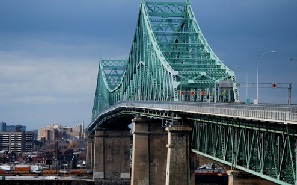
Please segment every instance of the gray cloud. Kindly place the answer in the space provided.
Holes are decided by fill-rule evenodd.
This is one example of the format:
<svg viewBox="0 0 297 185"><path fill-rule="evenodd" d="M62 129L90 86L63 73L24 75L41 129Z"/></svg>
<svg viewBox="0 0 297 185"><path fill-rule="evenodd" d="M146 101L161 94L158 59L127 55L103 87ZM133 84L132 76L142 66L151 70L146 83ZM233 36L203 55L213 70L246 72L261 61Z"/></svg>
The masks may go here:
<svg viewBox="0 0 297 185"><path fill-rule="evenodd" d="M126 59L129 54L137 20L140 0L117 1L79 0L53 0L49 1L29 0L24 1L10 0L1 0L0 15L0 119L10 124L26 124L29 129L37 128L52 123L71 125L84 121L88 124L90 120L96 83L99 58L110 59ZM255 82L257 57L261 52L268 50L277 50L276 54L265 56L259 65L260 75L260 82L293 82L293 87L292 103L297 103L297 94L294 88L297 84L297 78L296 74L297 62L288 61L289 57L297 58L297 27L295 23L297 19L297 1L291 0L259 0L244 1L232 0L228 1L216 0L192 0L191 3L198 22L208 42L218 57L234 70L240 80L245 81L246 70L249 78L249 82ZM263 102L286 103L287 89L260 89L260 97ZM253 99L255 95L255 89L249 89L249 98ZM245 89L241 88L241 99L245 99Z"/></svg>

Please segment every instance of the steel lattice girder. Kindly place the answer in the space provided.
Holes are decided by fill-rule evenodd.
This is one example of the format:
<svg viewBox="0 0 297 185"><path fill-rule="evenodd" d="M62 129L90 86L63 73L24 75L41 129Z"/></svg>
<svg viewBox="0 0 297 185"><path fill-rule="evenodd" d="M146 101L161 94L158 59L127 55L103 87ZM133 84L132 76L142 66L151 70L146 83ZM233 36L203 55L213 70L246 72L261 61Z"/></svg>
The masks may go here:
<svg viewBox="0 0 297 185"><path fill-rule="evenodd" d="M105 80L105 84L106 84L109 91L114 91L112 90L117 89L117 86L120 85L121 82L123 77L124 77L123 75L126 69L127 60L101 60L99 64L100 64L100 68L102 72L103 78Z"/></svg>
<svg viewBox="0 0 297 185"><path fill-rule="evenodd" d="M127 60L101 60L99 68L93 111L92 116L92 122L96 118L100 111L120 101L135 100L176 101L180 100L180 92L194 92L199 100L198 93L202 91L207 91L210 95L215 93L220 81L230 81L233 85L228 89L230 97L235 101L239 101L239 97L236 85L236 79L234 74L214 53L206 41L199 27L189 2L176 2L170 3L150 2L142 1L139 13L138 21L131 49ZM190 99L194 101L195 97Z"/></svg>
<svg viewBox="0 0 297 185"><path fill-rule="evenodd" d="M197 85L201 84L200 78L203 81L208 83L208 86L214 84L214 81L233 78L235 81L234 75L232 72L228 74L228 69L215 55L210 48L202 34L202 33L195 19L190 6L179 3L157 3L147 3L152 27L158 43L163 53L173 69L179 72L178 79L185 87L190 79L198 84ZM164 8L159 8L163 6Z"/></svg>
<svg viewBox="0 0 297 185"><path fill-rule="evenodd" d="M208 116L202 116L194 119L192 139L193 143L192 147L194 152L195 152L222 163L232 166L233 168L242 170L280 184L297 184L296 173L296 159L297 129L296 125L288 125L269 122L257 122L249 120L222 117Z"/></svg>

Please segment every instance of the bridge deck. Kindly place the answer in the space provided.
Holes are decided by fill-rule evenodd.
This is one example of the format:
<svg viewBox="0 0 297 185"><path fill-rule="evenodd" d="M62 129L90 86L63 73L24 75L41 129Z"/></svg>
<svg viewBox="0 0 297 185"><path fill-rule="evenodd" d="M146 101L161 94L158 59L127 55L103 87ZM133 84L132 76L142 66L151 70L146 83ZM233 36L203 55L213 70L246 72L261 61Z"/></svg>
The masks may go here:
<svg viewBox="0 0 297 185"><path fill-rule="evenodd" d="M254 104L225 103L217 103L195 102L165 102L143 101L130 101L126 102L122 102L110 107L107 109L101 112L94 122L89 125L90 128L93 128L100 118L100 117L109 112L117 111L118 109L123 108L132 108L152 110L161 111L171 111L188 113L207 114L229 117L236 117L240 118L257 120L277 122L285 124L297 124L297 105L291 105L263 104L254 105Z"/></svg>

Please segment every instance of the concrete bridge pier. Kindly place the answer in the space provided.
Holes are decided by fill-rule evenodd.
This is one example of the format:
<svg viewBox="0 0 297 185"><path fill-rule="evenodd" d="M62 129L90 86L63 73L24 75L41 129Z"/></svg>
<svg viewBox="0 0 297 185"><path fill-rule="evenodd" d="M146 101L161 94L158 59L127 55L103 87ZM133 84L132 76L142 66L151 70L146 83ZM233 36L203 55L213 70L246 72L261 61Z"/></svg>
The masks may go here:
<svg viewBox="0 0 297 185"><path fill-rule="evenodd" d="M191 178L191 172L190 165L191 161L190 156L190 143L191 138L190 137L192 128L188 126L179 125L177 126L172 126L165 128L168 132L168 142L167 147L168 149L167 154L166 177L166 181L165 185L189 185L194 183L192 182L196 182Z"/></svg>
<svg viewBox="0 0 297 185"><path fill-rule="evenodd" d="M165 179L166 159L167 151L166 147L167 141L167 133L162 125L162 123L157 120L150 119L143 117L137 117L132 120L133 126L133 138L132 161L132 168L131 185L161 185L165 184Z"/></svg>
<svg viewBox="0 0 297 185"><path fill-rule="evenodd" d="M94 153L94 137L92 136L88 136L87 143L87 148L86 163L86 168L89 169L93 169L93 165Z"/></svg>
<svg viewBox="0 0 297 185"><path fill-rule="evenodd" d="M98 128L95 132L94 141L94 158L93 179L97 181L103 182L107 184L112 181L114 185L115 184L120 184L122 181L129 180L130 176L130 133L129 129L125 130L107 130L102 128Z"/></svg>

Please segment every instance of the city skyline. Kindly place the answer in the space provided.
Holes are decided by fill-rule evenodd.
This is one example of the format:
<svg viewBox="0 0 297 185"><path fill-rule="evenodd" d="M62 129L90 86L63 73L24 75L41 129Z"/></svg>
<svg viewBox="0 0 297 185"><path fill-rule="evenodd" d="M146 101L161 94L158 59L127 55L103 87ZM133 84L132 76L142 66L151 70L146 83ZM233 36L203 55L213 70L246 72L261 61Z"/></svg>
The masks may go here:
<svg viewBox="0 0 297 185"><path fill-rule="evenodd" d="M55 0L47 1L28 0L24 2L12 0L0 0L0 120L12 125L20 124L26 125L28 130L37 129L51 123L59 123L65 125L73 125L84 121L86 126L90 123L97 77L99 59L126 59L129 54L137 22L140 0L135 1L94 1L71 0L59 1ZM256 83L256 69L259 55L267 51L277 51L263 56L259 62L259 83L292 83L292 103L297 105L297 74L297 25L293 23L297 20L297 2L290 0L237 1L205 0L196 1L192 0L191 4L198 23L209 45L220 59L235 72L238 81L244 83L248 76L248 82ZM259 103L287 103L287 89L269 88L264 89L259 88ZM252 100L256 98L256 88L248 88L248 98ZM244 102L246 95L244 86L240 90L240 100Z"/></svg>

